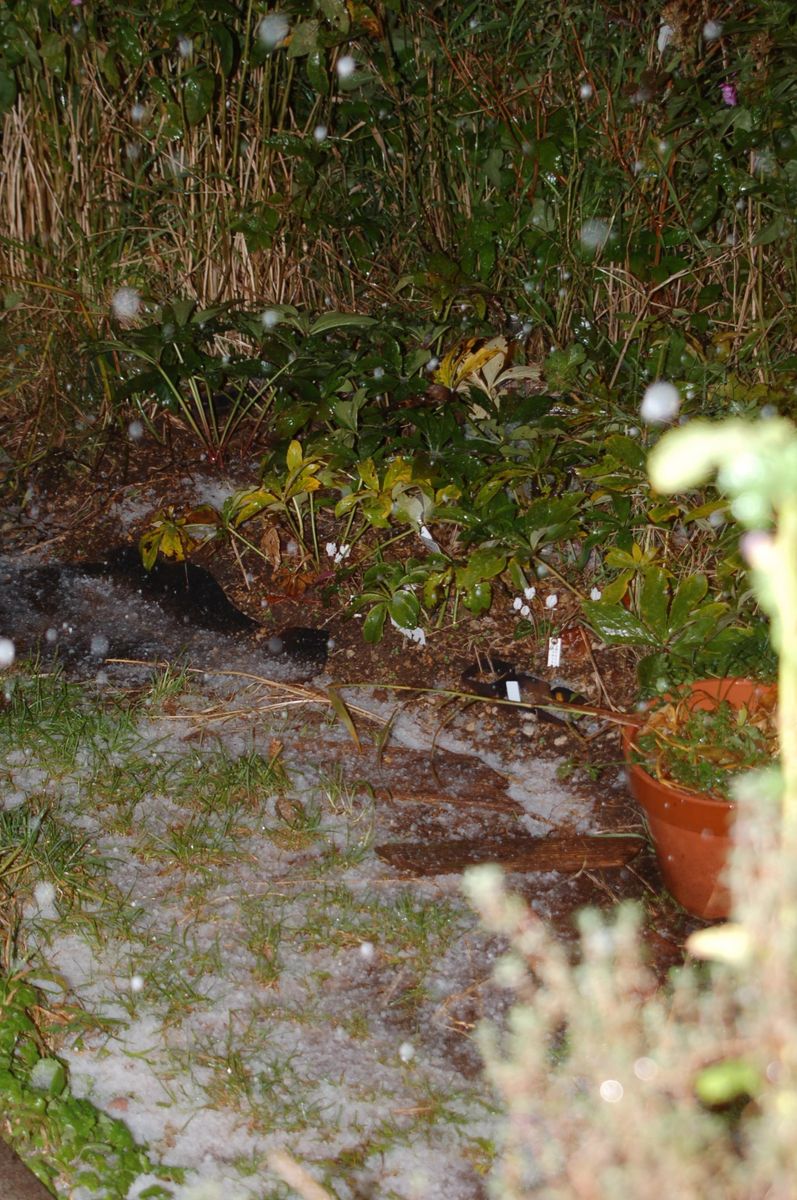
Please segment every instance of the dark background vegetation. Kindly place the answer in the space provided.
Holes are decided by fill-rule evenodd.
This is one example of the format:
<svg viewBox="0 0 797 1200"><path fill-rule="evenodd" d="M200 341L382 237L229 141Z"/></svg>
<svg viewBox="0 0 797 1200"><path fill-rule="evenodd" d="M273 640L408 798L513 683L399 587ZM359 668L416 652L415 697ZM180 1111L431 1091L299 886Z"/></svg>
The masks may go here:
<svg viewBox="0 0 797 1200"><path fill-rule="evenodd" d="M378 641L387 613L410 629L459 600L475 614L490 608L495 578L527 586L545 552L560 569L590 570L604 597L584 610L600 634L644 649L643 684L762 653L725 506L710 492L660 503L647 489L643 464L655 432L639 424L639 400L646 384L663 377L680 388L684 416L792 412L796 380L794 224L797 156L794 10L790 4L534 4L298 3L275 10L208 0L143 5L20 1L0 11L0 80L4 154L1 199L3 475L19 496L35 472L83 472L133 421L165 446L175 424L218 466L240 453L259 454L264 485L208 518L217 538L240 537L240 525L267 509L318 559L319 533L347 545L368 535L370 576L352 584L369 614L365 636ZM386 567L378 542L424 524L442 531L439 555ZM184 513L150 536L149 555L192 547ZM486 388L476 337L505 337Z"/></svg>

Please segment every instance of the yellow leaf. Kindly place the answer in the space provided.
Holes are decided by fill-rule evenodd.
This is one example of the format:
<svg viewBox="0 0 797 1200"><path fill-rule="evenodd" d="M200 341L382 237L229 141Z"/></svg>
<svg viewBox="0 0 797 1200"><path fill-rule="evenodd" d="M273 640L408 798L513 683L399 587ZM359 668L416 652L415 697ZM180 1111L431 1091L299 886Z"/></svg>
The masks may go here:
<svg viewBox="0 0 797 1200"><path fill-rule="evenodd" d="M379 492L379 482L378 477L374 463L370 457L357 463L357 469L361 479L368 489Z"/></svg>
<svg viewBox="0 0 797 1200"><path fill-rule="evenodd" d="M168 558L174 558L178 563L185 560L185 536L182 530L172 522L162 524L158 544L158 551Z"/></svg>
<svg viewBox="0 0 797 1200"><path fill-rule="evenodd" d="M383 486L382 490L386 492L392 491L397 483L409 483L412 479L412 464L410 460L402 458L395 458L388 466L384 478Z"/></svg>
<svg viewBox="0 0 797 1200"><path fill-rule="evenodd" d="M274 493L263 488L241 493L235 500L231 508L231 524L236 528L271 504L277 502L277 497Z"/></svg>
<svg viewBox="0 0 797 1200"><path fill-rule="evenodd" d="M475 380L473 379L484 366L499 355L502 355L502 364L505 358L505 351L493 343L488 343L462 357L456 365L453 383L449 385L453 390L458 391L462 390ZM504 339L495 339L495 341L502 341L506 345Z"/></svg>
<svg viewBox="0 0 797 1200"><path fill-rule="evenodd" d="M327 693L331 707L349 733L356 746L358 751L362 753L362 747L357 730L352 717L343 699L335 688L331 686L327 688Z"/></svg>
<svg viewBox="0 0 797 1200"><path fill-rule="evenodd" d="M301 444L295 439L290 442L286 455L286 463L289 471L295 471L301 467L303 460L303 454Z"/></svg>

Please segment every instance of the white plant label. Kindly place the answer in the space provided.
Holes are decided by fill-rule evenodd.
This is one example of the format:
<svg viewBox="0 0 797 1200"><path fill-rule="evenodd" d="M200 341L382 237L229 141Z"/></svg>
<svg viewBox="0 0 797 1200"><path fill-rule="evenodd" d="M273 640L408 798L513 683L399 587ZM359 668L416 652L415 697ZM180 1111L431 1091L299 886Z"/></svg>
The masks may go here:
<svg viewBox="0 0 797 1200"><path fill-rule="evenodd" d="M441 553L440 548L428 529L425 525L420 525L419 535L420 539L426 547L436 553Z"/></svg>
<svg viewBox="0 0 797 1200"><path fill-rule="evenodd" d="M556 667L560 666L562 641L561 637L557 638L549 638L548 645L548 650L547 665L550 667Z"/></svg>
<svg viewBox="0 0 797 1200"><path fill-rule="evenodd" d="M520 702L521 699L519 683L514 680L508 680L505 682L506 694L507 699L514 702Z"/></svg>

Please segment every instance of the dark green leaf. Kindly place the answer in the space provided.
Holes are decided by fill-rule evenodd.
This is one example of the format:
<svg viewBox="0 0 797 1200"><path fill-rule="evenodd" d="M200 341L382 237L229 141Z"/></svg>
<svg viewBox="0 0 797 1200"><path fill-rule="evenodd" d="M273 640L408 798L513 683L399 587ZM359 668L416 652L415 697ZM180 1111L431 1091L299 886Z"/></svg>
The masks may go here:
<svg viewBox="0 0 797 1200"><path fill-rule="evenodd" d="M314 335L327 332L333 329L357 327L365 328L377 324L376 319L355 313L329 312L318 318L310 327L309 334Z"/></svg>
<svg viewBox="0 0 797 1200"><path fill-rule="evenodd" d="M212 74L205 71L195 71L186 77L183 84L183 102L185 107L186 117L190 126L198 124L207 114L212 103L215 90L215 80Z"/></svg>
<svg viewBox="0 0 797 1200"><path fill-rule="evenodd" d="M287 51L288 57L292 59L319 51L319 22L315 20L308 20L297 23L293 28Z"/></svg>
<svg viewBox="0 0 797 1200"><path fill-rule="evenodd" d="M643 577L639 607L642 620L656 636L659 642L663 644L666 640L669 626L668 615L669 590L666 575L662 569L654 567L647 571Z"/></svg>
<svg viewBox="0 0 797 1200"><path fill-rule="evenodd" d="M114 44L120 57L128 66L137 67L144 62L144 52L138 32L127 21L121 21L116 25L114 37Z"/></svg>
<svg viewBox="0 0 797 1200"><path fill-rule="evenodd" d="M11 109L16 99L17 91L15 78L12 72L4 70L0 70L0 114L7 112Z"/></svg>
<svg viewBox="0 0 797 1200"><path fill-rule="evenodd" d="M371 609L364 620L363 627L363 637L366 642L370 644L378 643L381 639L387 613L387 605L381 601Z"/></svg>
<svg viewBox="0 0 797 1200"><path fill-rule="evenodd" d="M672 631L676 631L687 622L707 593L708 583L706 576L701 573L685 577L679 584L675 591L670 610L670 627Z"/></svg>
<svg viewBox="0 0 797 1200"><path fill-rule="evenodd" d="M221 70L225 77L229 76L234 66L236 55L236 41L230 30L224 25L217 23L211 27L211 35L218 48L219 52Z"/></svg>
<svg viewBox="0 0 797 1200"><path fill-rule="evenodd" d="M584 601L583 608L588 622L602 640L608 644L624 644L657 647L659 644L658 640L637 617L620 605L605 604L599 601Z"/></svg>
<svg viewBox="0 0 797 1200"><path fill-rule="evenodd" d="M490 583L486 582L478 582L467 588L464 597L463 602L469 611L477 615L489 610L492 599L492 591Z"/></svg>
<svg viewBox="0 0 797 1200"><path fill-rule="evenodd" d="M418 625L418 620L420 609L419 601L413 592L403 589L396 592L391 598L388 604L388 611L393 621L403 629L415 629Z"/></svg>

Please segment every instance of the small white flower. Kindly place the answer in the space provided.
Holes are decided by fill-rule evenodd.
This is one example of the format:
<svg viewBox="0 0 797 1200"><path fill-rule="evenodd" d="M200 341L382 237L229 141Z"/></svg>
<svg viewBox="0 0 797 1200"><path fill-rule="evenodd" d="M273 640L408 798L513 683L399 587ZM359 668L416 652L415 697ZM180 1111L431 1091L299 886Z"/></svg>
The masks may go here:
<svg viewBox="0 0 797 1200"><path fill-rule="evenodd" d="M602 593L600 589L596 587L593 587L590 592L590 599L593 601L598 601L602 598Z"/></svg>
<svg viewBox="0 0 797 1200"><path fill-rule="evenodd" d="M665 381L658 380L648 386L644 393L640 409L640 416L645 422L658 424L667 423L677 418L680 406L680 395L677 389L672 384Z"/></svg>
<svg viewBox="0 0 797 1200"><path fill-rule="evenodd" d="M282 43L289 34L290 26L287 17L281 13L269 13L259 22L257 33L258 38L264 47L270 50L275 48Z"/></svg>
<svg viewBox="0 0 797 1200"><path fill-rule="evenodd" d="M521 616L526 618L530 616L531 610L528 605L524 604L520 609Z"/></svg>
<svg viewBox="0 0 797 1200"><path fill-rule="evenodd" d="M338 564L350 556L351 546L347 544L342 544L337 550L334 556L334 563Z"/></svg>
<svg viewBox="0 0 797 1200"><path fill-rule="evenodd" d="M356 68L356 62L353 56L349 55L344 55L336 62L336 69L338 74L341 79L349 78L354 72Z"/></svg>
<svg viewBox="0 0 797 1200"><path fill-rule="evenodd" d="M533 585L525 588L523 594L526 600L531 601L536 595L536 589Z"/></svg>
<svg viewBox="0 0 797 1200"><path fill-rule="evenodd" d="M120 321L131 320L137 316L141 307L141 297L139 291L132 287L120 287L113 295L111 299L111 307L114 314Z"/></svg>
<svg viewBox="0 0 797 1200"><path fill-rule="evenodd" d="M334 558L337 553L338 548L336 542L327 542L325 545L325 550L328 557Z"/></svg>
<svg viewBox="0 0 797 1200"><path fill-rule="evenodd" d="M316 142L323 142L326 138L328 134L327 126L320 124L313 129L313 137Z"/></svg>
<svg viewBox="0 0 797 1200"><path fill-rule="evenodd" d="M706 42L711 42L721 38L723 31L723 23L711 19L706 21L703 27L703 37Z"/></svg>
<svg viewBox="0 0 797 1200"><path fill-rule="evenodd" d="M15 644L8 638L2 637L0 640L0 668L7 667L14 663L15 657Z"/></svg>
<svg viewBox="0 0 797 1200"><path fill-rule="evenodd" d="M558 594L553 593L546 596L545 604L547 608L552 609L556 607L558 603Z"/></svg>
<svg viewBox="0 0 797 1200"><path fill-rule="evenodd" d="M514 598L512 606L515 611L520 611L521 608L523 604L522 600L519 596Z"/></svg>

